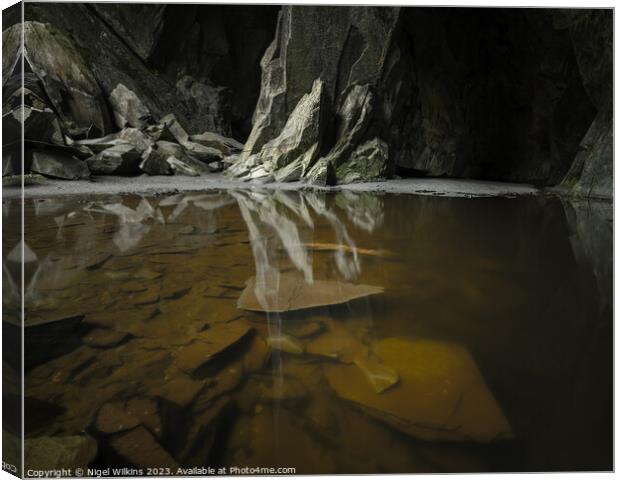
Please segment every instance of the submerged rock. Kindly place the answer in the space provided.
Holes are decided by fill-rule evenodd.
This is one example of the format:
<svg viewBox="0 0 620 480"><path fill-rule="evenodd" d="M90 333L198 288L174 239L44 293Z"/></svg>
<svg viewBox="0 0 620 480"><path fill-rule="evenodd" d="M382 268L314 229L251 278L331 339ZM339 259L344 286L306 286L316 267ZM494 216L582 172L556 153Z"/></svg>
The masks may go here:
<svg viewBox="0 0 620 480"><path fill-rule="evenodd" d="M330 366L327 371L327 377L330 385L340 397L352 403L374 417L407 434L426 440L490 442L512 436L511 427L485 382L474 361L466 349L458 345L428 340L407 340L395 338L389 338L376 343L373 351L388 365L396 370L400 378L399 384L380 393L375 391L361 369L354 366L338 365Z"/></svg>
<svg viewBox="0 0 620 480"><path fill-rule="evenodd" d="M167 467L176 469L179 465L166 450L161 446L147 429L139 425L138 427L125 433L111 439L109 443L112 449L119 455L125 459L132 465L136 467L149 468Z"/></svg>
<svg viewBox="0 0 620 480"><path fill-rule="evenodd" d="M24 443L25 470L27 469L49 471L59 469L75 469L79 468L86 469L90 463L97 456L97 442L89 436L85 435L77 435L75 436L47 436L43 437L27 438Z"/></svg>
<svg viewBox="0 0 620 480"><path fill-rule="evenodd" d="M233 322L216 324L205 331L197 335L193 343L184 347L179 348L174 355L174 366L180 370L190 374L194 373L198 368L211 361L218 355L236 343L251 332L251 327L244 322L235 321Z"/></svg>
<svg viewBox="0 0 620 480"><path fill-rule="evenodd" d="M32 172L38 173L49 177L70 180L75 180L90 177L90 172L86 163L79 159L65 153L46 151L35 151L30 152L32 159L30 168Z"/></svg>
<svg viewBox="0 0 620 480"><path fill-rule="evenodd" d="M312 283L307 283L303 278L288 274L282 274L278 285L258 284L255 276L246 281L246 286L238 300L237 307L245 310L269 312L284 312L329 305L335 305L381 293L384 291L383 287L364 285L357 285L345 282L322 280L316 280ZM260 291L260 297L256 295Z"/></svg>
<svg viewBox="0 0 620 480"><path fill-rule="evenodd" d="M109 99L113 110L116 123L119 128L123 129L127 127L141 128L147 126L152 118L151 113L134 92L129 89L123 84L119 83L111 93Z"/></svg>
<svg viewBox="0 0 620 480"><path fill-rule="evenodd" d="M279 333L281 334L274 335L267 338L267 343L272 349L298 355L302 354L304 351L304 346L296 339L288 335Z"/></svg>
<svg viewBox="0 0 620 480"><path fill-rule="evenodd" d="M87 345L97 348L108 348L116 346L122 343L128 336L126 333L108 329L95 329L82 338L83 342Z"/></svg>

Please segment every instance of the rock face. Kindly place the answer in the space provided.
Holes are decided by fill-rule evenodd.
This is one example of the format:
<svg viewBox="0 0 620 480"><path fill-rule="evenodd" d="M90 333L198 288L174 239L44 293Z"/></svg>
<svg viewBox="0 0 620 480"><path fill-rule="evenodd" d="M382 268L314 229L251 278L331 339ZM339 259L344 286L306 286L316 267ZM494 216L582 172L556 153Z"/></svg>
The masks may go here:
<svg viewBox="0 0 620 480"><path fill-rule="evenodd" d="M584 186L595 172L609 180L610 125L603 112L612 104L608 92L611 85L611 11L470 10L465 9L282 7L275 39L263 56L261 94L253 117L253 129L240 160L251 170L262 174L271 170L255 157L263 146L279 136L301 96L309 92L311 83L318 78L326 85L326 126L313 171L288 163L272 176L281 182L307 177L311 183L349 182L392 176L396 170L405 174L479 178L555 185L569 173L576 193L600 195L609 189L610 182L586 190L574 179L583 173ZM374 153L367 149L358 150L355 167L346 167L357 148L376 137L388 147L375 150L374 158L386 156L385 164L377 171L366 170ZM329 49L314 49L315 44L330 45Z"/></svg>
<svg viewBox="0 0 620 480"><path fill-rule="evenodd" d="M102 132L109 131L111 124L103 96L95 77L90 69L71 41L65 35L48 25L37 22L24 22L23 27L25 64L40 80L47 96L63 121L78 127L89 127L94 124ZM21 57L21 42L22 28L19 24L3 31L3 79L8 79Z"/></svg>
<svg viewBox="0 0 620 480"><path fill-rule="evenodd" d="M613 196L613 88L610 79L613 69L613 35L610 26L612 22L612 14L610 10L593 10L586 12L567 12L560 18L568 27L572 37L578 64L585 89L597 112L596 117L581 142L579 151L562 183L563 187L568 189L573 195L609 198Z"/></svg>
<svg viewBox="0 0 620 480"><path fill-rule="evenodd" d="M193 134L207 130L244 140L251 128L250 120L260 87L260 57L274 36L277 7L266 6L152 5L65 4L54 6L41 3L25 5L25 19L51 24L62 32L70 32L73 41L100 85L106 98L120 82L136 94L157 119L173 111L184 126ZM5 27L20 21L19 15L7 19Z"/></svg>
<svg viewBox="0 0 620 480"><path fill-rule="evenodd" d="M58 138L58 130L74 139L104 135L113 129L112 111L118 128L143 128L155 140L176 141L194 158L206 163L221 162L213 170L232 163L231 174L259 182L301 180L316 184L375 180L394 176L441 176L536 183L539 187L558 185L575 196L611 197L612 95L612 10L498 9L293 6L274 7L244 6L61 4L30 3L25 6L26 57L29 67L42 85L46 107L57 113L61 123L46 135ZM19 26L4 30L3 78L9 82L19 55ZM247 140L245 146L204 135L210 134ZM34 107L31 122L39 130L37 119L50 112ZM20 20L8 15L9 25ZM161 118L164 126L150 124ZM152 170L163 172L161 164Z"/></svg>

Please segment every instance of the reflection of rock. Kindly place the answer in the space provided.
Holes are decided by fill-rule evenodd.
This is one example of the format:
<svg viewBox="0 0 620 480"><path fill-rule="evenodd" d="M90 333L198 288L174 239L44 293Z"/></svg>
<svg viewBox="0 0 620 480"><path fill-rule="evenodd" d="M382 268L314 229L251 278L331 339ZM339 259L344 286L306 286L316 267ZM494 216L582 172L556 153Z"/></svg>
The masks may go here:
<svg viewBox="0 0 620 480"><path fill-rule="evenodd" d="M469 353L463 347L427 340L412 341L390 338L378 342L374 347L374 351L385 363L397 371L401 380L398 385L379 394L375 392L361 371L356 367L340 365L331 366L327 372L328 381L339 396L351 402L369 414L408 434L427 440L475 441L488 442L511 436L511 428Z"/></svg>
<svg viewBox="0 0 620 480"><path fill-rule="evenodd" d="M383 292L383 288L369 285L356 285L344 282L321 280L317 280L308 284L303 278L288 274L281 274L277 283L262 284L253 277L249 279L238 301L238 307L246 310L270 312L283 312L328 305L335 305L381 293ZM266 301L261 302L257 297L257 290Z"/></svg>
<svg viewBox="0 0 620 480"><path fill-rule="evenodd" d="M88 436L67 436L47 437L26 438L24 445L25 469L49 471L66 468L74 470L78 468L86 469L97 453L97 444L95 440Z"/></svg>
<svg viewBox="0 0 620 480"><path fill-rule="evenodd" d="M607 201L590 199L586 201L564 199L563 203L568 225L572 232L571 243L577 261L593 273L597 284L601 301L601 309L612 307L613 265L613 203Z"/></svg>

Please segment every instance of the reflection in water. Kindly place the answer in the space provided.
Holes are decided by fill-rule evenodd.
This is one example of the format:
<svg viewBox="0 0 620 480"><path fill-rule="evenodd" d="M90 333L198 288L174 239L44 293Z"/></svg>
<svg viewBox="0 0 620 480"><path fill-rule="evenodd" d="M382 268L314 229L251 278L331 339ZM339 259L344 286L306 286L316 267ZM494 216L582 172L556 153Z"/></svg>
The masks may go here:
<svg viewBox="0 0 620 480"><path fill-rule="evenodd" d="M611 468L611 217L604 208L567 204L554 199L453 199L363 194L247 190L167 196L28 200L26 207L25 263L26 339L26 437L31 444L81 445L88 455L73 462L101 466L295 466L298 473L341 473L596 469ZM19 276L12 259L22 248L17 237L5 236L3 271L4 312L19 302ZM19 209L8 200L3 203L4 224L19 224Z"/></svg>

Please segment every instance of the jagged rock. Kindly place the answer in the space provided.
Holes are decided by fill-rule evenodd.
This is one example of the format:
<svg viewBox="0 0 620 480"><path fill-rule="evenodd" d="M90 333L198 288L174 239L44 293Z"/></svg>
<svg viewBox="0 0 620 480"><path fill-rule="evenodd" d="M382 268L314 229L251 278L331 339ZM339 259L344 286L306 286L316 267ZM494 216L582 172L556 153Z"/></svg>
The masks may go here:
<svg viewBox="0 0 620 480"><path fill-rule="evenodd" d="M340 397L350 402L370 415L405 433L425 440L490 442L511 437L512 433L510 425L489 389L470 354L461 346L429 340L407 340L395 338L388 338L378 342L372 349L385 363L397 371L401 383L378 394L362 371L355 366L333 365L327 370L327 377L330 385Z"/></svg>
<svg viewBox="0 0 620 480"><path fill-rule="evenodd" d="M101 152L114 146L127 143L119 138L119 133L114 133L103 137L99 138L88 139L80 140L73 142L73 145L79 146L86 147L91 151L96 154Z"/></svg>
<svg viewBox="0 0 620 480"><path fill-rule="evenodd" d="M343 163L346 162L353 151L357 146L365 133L372 118L374 97L369 84L361 86L355 84L347 93L343 103L337 114L336 119L338 124L337 135L337 142L327 156L328 160L337 168Z"/></svg>
<svg viewBox="0 0 620 480"><path fill-rule="evenodd" d="M613 197L613 185L614 181L613 170L613 124L611 111L597 116L582 141L580 150L575 158L571 167L560 185L574 195L587 197L608 198Z"/></svg>
<svg viewBox="0 0 620 480"><path fill-rule="evenodd" d="M256 277L252 277L246 282L246 286L239 298L237 307L246 310L268 312L285 312L321 306L341 304L356 299L378 294L384 292L382 287L363 285L356 285L344 282L317 280L308 284L303 278L289 274L282 274L279 279L277 288L273 285L257 283ZM257 290L261 293L259 299L257 295Z"/></svg>
<svg viewBox="0 0 620 480"><path fill-rule="evenodd" d="M46 471L56 470L65 468L74 470L78 468L86 469L92 460L96 457L97 451L97 442L92 438L86 435L80 435L78 436L50 436L30 438L26 439L24 445L24 453L25 465L24 472L28 469Z"/></svg>
<svg viewBox="0 0 620 480"><path fill-rule="evenodd" d="M109 96L109 100L113 110L115 121L118 127L122 129L128 127L141 128L147 126L152 119L151 113L138 96L124 85L119 83Z"/></svg>
<svg viewBox="0 0 620 480"><path fill-rule="evenodd" d="M212 173L216 173L221 172L224 170L225 166L223 162L221 161L213 161L215 162L208 163L207 166L210 172Z"/></svg>
<svg viewBox="0 0 620 480"><path fill-rule="evenodd" d="M163 141L176 142L176 139L172 133L165 124L158 124L154 125L150 125L142 130L151 137L150 138L155 141Z"/></svg>
<svg viewBox="0 0 620 480"><path fill-rule="evenodd" d="M171 133L174 138L176 142L182 145L189 140L189 136L186 131L178 121L175 115L171 113L161 118L160 123L166 129Z"/></svg>
<svg viewBox="0 0 620 480"><path fill-rule="evenodd" d="M13 26L3 32L3 79L8 79L18 63L22 51L21 46L22 31L24 38L24 55L27 66L39 79L47 96L63 122L81 127L96 125L102 133L110 130L111 123L102 93L93 74L78 51L67 37L50 25L31 21L27 21Z"/></svg>
<svg viewBox="0 0 620 480"><path fill-rule="evenodd" d="M90 177L90 172L87 163L70 155L57 152L39 151L31 151L32 160L30 167L31 171L49 177L70 180L75 180Z"/></svg>
<svg viewBox="0 0 620 480"><path fill-rule="evenodd" d="M205 132L198 135L193 135L189 137L189 140L193 142L198 143L204 146L214 148L220 151L223 155L228 156L236 153L240 153L243 149L243 144L232 138L228 138L213 132Z"/></svg>
<svg viewBox="0 0 620 480"><path fill-rule="evenodd" d="M145 151L149 148L153 146L155 142L146 134L140 130L135 128L125 128L119 133L118 138L134 146L138 152L142 154Z"/></svg>
<svg viewBox="0 0 620 480"><path fill-rule="evenodd" d="M388 147L387 143L377 137L358 146L346 162L340 165L336 170L336 177L340 183L349 183L382 180L386 178L388 163Z"/></svg>
<svg viewBox="0 0 620 480"><path fill-rule="evenodd" d="M138 427L111 439L109 443L112 449L119 455L125 459L132 465L136 467L149 468L168 467L176 470L178 464L171 456L156 440L150 432L142 426Z"/></svg>
<svg viewBox="0 0 620 480"><path fill-rule="evenodd" d="M179 174L193 176L199 176L204 173L208 173L210 170L206 164L189 155L187 155L181 159L174 157L168 157L167 160L174 174Z"/></svg>
<svg viewBox="0 0 620 480"><path fill-rule="evenodd" d="M279 20L276 38L266 51L261 62L262 74L261 92L253 120L253 128L245 147L245 157L258 153L265 144L279 134L292 111L303 95L310 90L312 81L318 77L323 81L326 97L333 100L334 105L339 105L341 92L353 85L377 84L384 69L384 63L400 14L399 8L362 7L332 7L283 6ZM330 45L330 49L301 57L298 52L318 43ZM322 112L329 117L330 112Z"/></svg>
<svg viewBox="0 0 620 480"><path fill-rule="evenodd" d="M304 176L305 180L310 184L322 186L333 185L337 183L336 174L333 164L326 158L320 158L314 165Z"/></svg>
<svg viewBox="0 0 620 480"><path fill-rule="evenodd" d="M322 133L324 126L321 116L325 114L322 110L325 103L324 85L321 79L316 79L310 92L302 97L287 120L285 126L278 136L264 145L259 155L261 163L270 171L275 171L297 160L309 150L314 154L319 153L316 144L320 145ZM311 155L310 158L306 158L307 166L311 165L314 159Z"/></svg>
<svg viewBox="0 0 620 480"><path fill-rule="evenodd" d="M164 155L156 148L152 147L148 147L142 154L142 160L139 166L141 170L150 175L171 175L172 173L171 167L167 160L168 157Z"/></svg>
<svg viewBox="0 0 620 480"><path fill-rule="evenodd" d="M216 149L211 147L207 147L197 143L192 142L188 140L183 143L183 145L186 150L191 156L204 163L209 163L222 160L223 156L221 152Z"/></svg>
<svg viewBox="0 0 620 480"><path fill-rule="evenodd" d="M139 153L133 145L126 143L120 143L105 150L86 160L89 169L92 174L100 175L115 174L134 174L139 173L139 166L141 158Z"/></svg>

